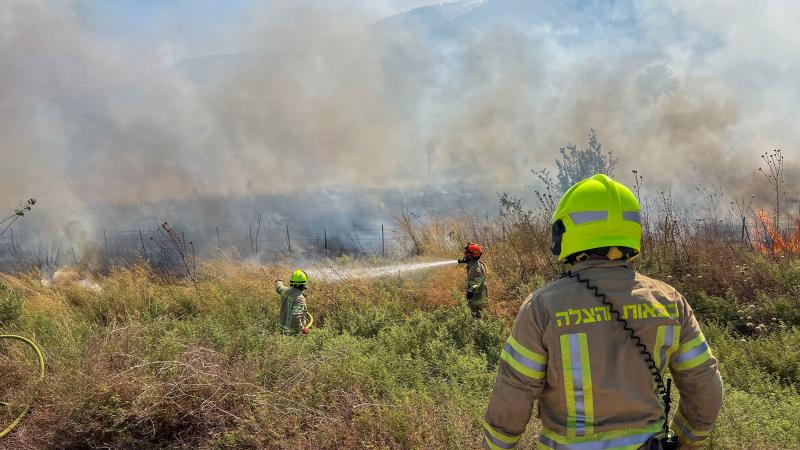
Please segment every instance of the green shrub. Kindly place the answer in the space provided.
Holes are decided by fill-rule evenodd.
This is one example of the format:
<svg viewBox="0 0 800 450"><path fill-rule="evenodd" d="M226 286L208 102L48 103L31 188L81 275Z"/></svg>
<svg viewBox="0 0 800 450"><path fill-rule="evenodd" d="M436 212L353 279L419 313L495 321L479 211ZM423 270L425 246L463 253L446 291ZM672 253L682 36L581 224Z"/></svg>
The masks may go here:
<svg viewBox="0 0 800 450"><path fill-rule="evenodd" d="M50 370L37 407L5 444L10 448L35 448L47 441L52 448L297 448L450 449L479 447L482 419L496 375L498 356L509 333L510 317L495 317L492 304L483 320L475 321L464 303L456 303L444 293L434 306L425 302L437 288L462 283L463 272L452 270L453 278L421 277L412 283L399 280L313 285L307 297L317 325L308 336L288 337L277 334L278 298L261 276L232 271L233 275L199 274L200 296L187 281L158 280L138 270L118 270L102 281L102 292L84 292L73 286L47 289L31 284L34 295L6 304L7 296L0 296L2 324L34 337L44 348ZM744 298L732 287L726 293L711 295L696 289L688 295L720 364L726 396L722 413L707 448L795 449L800 411L800 331L784 319L793 315L791 294L776 295L767 289ZM741 310L752 302L758 318L781 314L761 335L742 328ZM532 448L540 422L532 421L519 448ZM768 276L790 284L796 275L772 273ZM519 299L501 311L517 311ZM762 262L771 272L774 262ZM541 282L532 276L531 285Z"/></svg>
<svg viewBox="0 0 800 450"><path fill-rule="evenodd" d="M0 327L5 328L12 328L17 325L22 314L22 304L23 302L21 296L9 287L4 284L0 283Z"/></svg>

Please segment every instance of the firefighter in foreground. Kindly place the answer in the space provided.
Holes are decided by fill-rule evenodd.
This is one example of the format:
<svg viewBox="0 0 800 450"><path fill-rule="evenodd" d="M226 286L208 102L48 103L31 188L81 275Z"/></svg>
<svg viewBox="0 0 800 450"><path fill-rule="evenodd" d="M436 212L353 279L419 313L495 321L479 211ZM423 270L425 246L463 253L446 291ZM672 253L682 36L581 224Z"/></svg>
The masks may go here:
<svg viewBox="0 0 800 450"><path fill-rule="evenodd" d="M488 290L485 283L486 271L486 267L480 260L482 253L482 248L477 244L471 242L464 247L464 257L457 262L460 264L466 264L467 282L466 299L473 316L477 319L481 318L482 311L485 305L488 301Z"/></svg>
<svg viewBox="0 0 800 450"><path fill-rule="evenodd" d="M641 240L640 207L630 189L602 174L576 183L561 199L552 219L552 252L571 269L561 278L534 292L522 305L509 338L501 354L497 377L484 422L484 447L492 449L514 449L525 429L535 400L542 423L538 449L625 449L698 448L709 434L722 404L722 383L716 362L688 302L671 286L636 273L626 261L638 254ZM658 383L667 384L667 367L680 391L680 405L667 431L664 394ZM637 347L622 322L641 340L642 347ZM665 437L674 433L681 443Z"/></svg>
<svg viewBox="0 0 800 450"><path fill-rule="evenodd" d="M285 286L282 280L275 280L275 290L280 295L281 307L280 305L279 326L282 333L287 335L308 334L307 319L307 309L305 297L302 292L306 289L308 279L307 274L302 270L298 269L293 272L290 278L289 287Z"/></svg>

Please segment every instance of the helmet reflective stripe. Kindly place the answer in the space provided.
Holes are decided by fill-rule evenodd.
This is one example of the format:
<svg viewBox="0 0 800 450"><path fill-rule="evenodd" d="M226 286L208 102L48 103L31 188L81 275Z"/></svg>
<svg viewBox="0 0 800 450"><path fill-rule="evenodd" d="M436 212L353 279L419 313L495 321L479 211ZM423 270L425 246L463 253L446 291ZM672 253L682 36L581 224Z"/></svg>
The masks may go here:
<svg viewBox="0 0 800 450"><path fill-rule="evenodd" d="M583 212L568 213L570 218L575 225L579 225L584 223L607 220L608 216L608 212L604 211L587 211ZM636 211L627 211L623 213L623 220L636 222L637 223L641 223L640 217L640 213Z"/></svg>
<svg viewBox="0 0 800 450"><path fill-rule="evenodd" d="M640 213L636 211L625 211L627 212L623 212L623 219L627 221L632 221L641 224Z"/></svg>
<svg viewBox="0 0 800 450"><path fill-rule="evenodd" d="M570 218L575 225L579 225L584 223L605 220L607 220L608 216L608 211L587 211L583 212L568 213Z"/></svg>

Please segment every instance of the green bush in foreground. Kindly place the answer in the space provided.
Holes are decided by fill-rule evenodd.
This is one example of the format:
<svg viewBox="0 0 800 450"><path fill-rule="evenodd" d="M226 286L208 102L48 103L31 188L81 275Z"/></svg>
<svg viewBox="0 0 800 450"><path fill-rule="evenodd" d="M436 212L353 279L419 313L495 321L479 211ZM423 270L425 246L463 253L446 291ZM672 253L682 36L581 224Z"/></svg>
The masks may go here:
<svg viewBox="0 0 800 450"><path fill-rule="evenodd" d="M0 443L0 448L275 448L372 448L376 449L473 448L480 446L482 418L494 380L499 352L509 332L508 322L495 318L474 322L465 306L452 302L434 309L416 302L401 283L363 283L357 286L315 285L308 296L319 326L307 337L285 337L275 333L278 300L259 274L203 274L199 299L190 284L163 282L137 270L120 270L104 280L102 292L85 291L73 286L51 289L35 285L35 280L17 280L27 293L14 320L20 333L35 336L45 349L49 365L48 378L31 415L13 435ZM800 330L791 326L773 327L765 335L744 337L731 325L716 325L730 311L724 300L716 299L697 309L724 375L726 397L722 414L706 448L725 449L798 449ZM533 448L538 423L533 421L519 448ZM442 285L441 277L418 280L422 288Z"/></svg>

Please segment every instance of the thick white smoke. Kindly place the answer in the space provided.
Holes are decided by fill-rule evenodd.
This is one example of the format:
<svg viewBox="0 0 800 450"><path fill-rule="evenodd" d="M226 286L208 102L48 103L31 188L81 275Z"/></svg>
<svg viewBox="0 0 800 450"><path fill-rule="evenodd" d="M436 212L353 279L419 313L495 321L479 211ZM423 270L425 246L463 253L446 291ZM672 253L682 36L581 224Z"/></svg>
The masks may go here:
<svg viewBox="0 0 800 450"><path fill-rule="evenodd" d="M61 224L91 215L85 211L108 204L134 206L195 197L282 193L334 187L353 190L415 187L461 180L482 191L521 190L535 181L528 169L549 165L560 147L571 141L581 145L592 127L605 147L614 150L619 160L618 174L624 180L634 167L652 184L670 182L675 186L716 185L733 195L767 192L757 171L759 153L782 146L791 162L800 143L800 131L795 124L800 101L797 23L800 13L792 2L663 2L493 0L442 4L383 19L388 3L283 1L241 7L241 28L209 29L191 44L194 52L241 48L240 52L165 62L164 55L189 22L167 21L173 28L145 43L109 35L86 23L81 1L11 0L0 10L0 204L10 205L33 195ZM224 45L210 45L216 32ZM107 17L105 28L113 28L114 17Z"/></svg>

